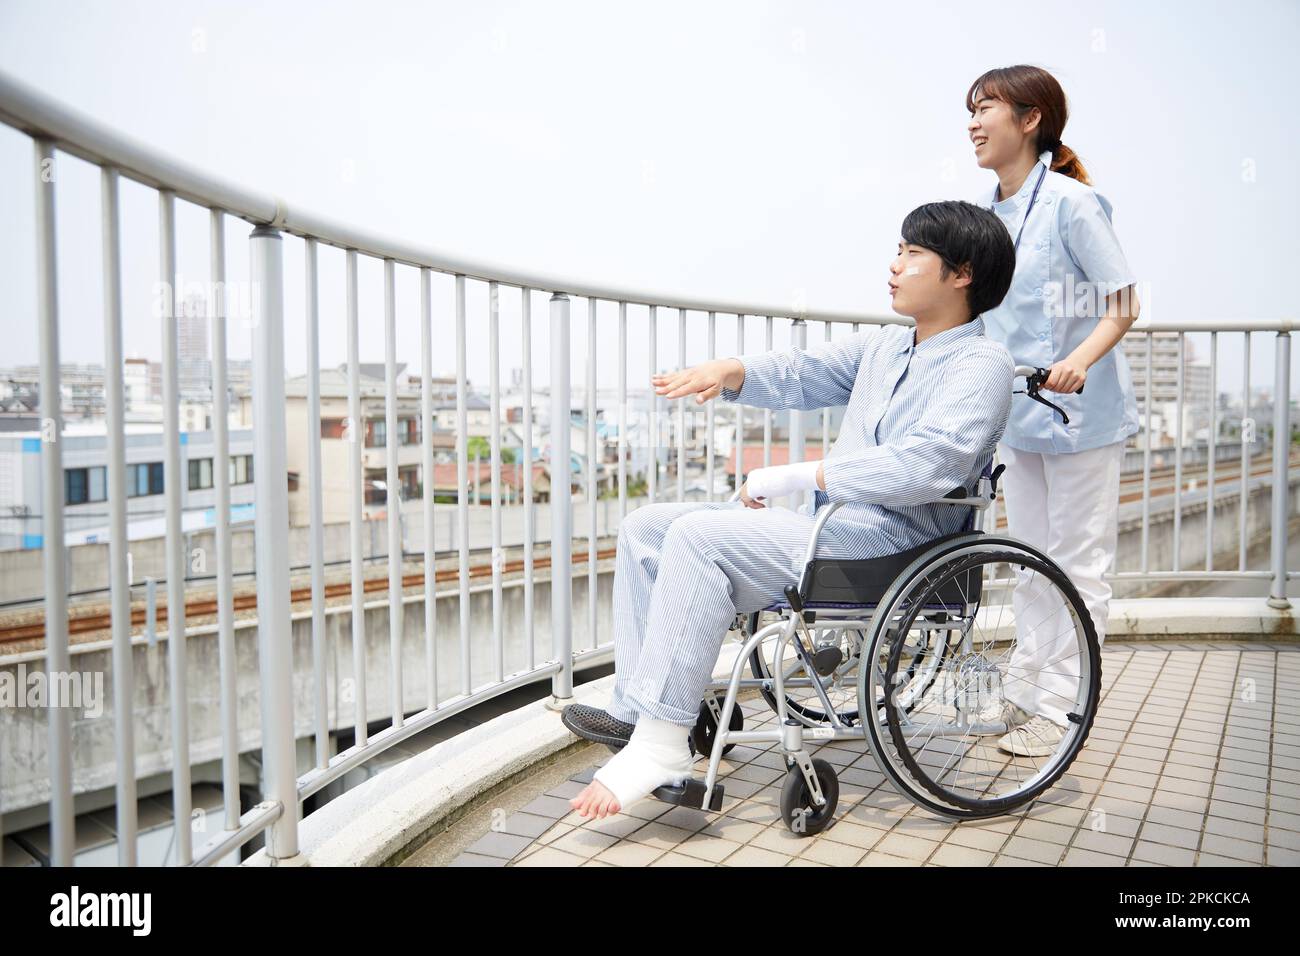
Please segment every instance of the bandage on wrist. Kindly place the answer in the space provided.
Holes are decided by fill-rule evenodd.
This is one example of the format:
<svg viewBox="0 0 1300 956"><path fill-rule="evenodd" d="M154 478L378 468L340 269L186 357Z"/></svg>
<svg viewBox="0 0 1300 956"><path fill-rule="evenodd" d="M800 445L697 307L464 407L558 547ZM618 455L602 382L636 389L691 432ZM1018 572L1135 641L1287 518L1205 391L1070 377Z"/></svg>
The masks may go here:
<svg viewBox="0 0 1300 956"><path fill-rule="evenodd" d="M755 499L768 499L779 498L795 492L819 489L817 474L821 464L820 460L816 460L756 469L746 479L747 490L749 497Z"/></svg>

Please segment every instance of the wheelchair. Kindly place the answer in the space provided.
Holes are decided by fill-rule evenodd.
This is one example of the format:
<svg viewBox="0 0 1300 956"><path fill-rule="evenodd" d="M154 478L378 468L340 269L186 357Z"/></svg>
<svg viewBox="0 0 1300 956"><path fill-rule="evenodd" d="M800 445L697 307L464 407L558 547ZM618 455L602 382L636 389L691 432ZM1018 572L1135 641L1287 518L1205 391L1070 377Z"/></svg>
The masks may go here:
<svg viewBox="0 0 1300 956"><path fill-rule="evenodd" d="M901 553L866 559L815 558L818 536L840 503L828 503L817 513L799 582L785 587L785 599L737 619L743 645L727 678L709 683L692 738L695 750L709 759L706 777L654 791L659 800L720 812L725 788L718 781L721 759L737 744L779 744L787 768L779 807L786 825L798 835L815 835L833 821L840 787L833 765L808 749L836 741L864 741L884 776L905 797L936 816L954 820L981 819L1010 813L1033 802L1065 773L1085 743L1097 710L1101 683L1100 652L1092 619L1074 585L1056 562L1029 544L984 528L984 515L994 500L1003 465L994 470L988 462L973 488L959 487L932 504L970 509L962 529ZM1009 687L1039 689L1064 721L1062 738L1032 749L1049 751L1028 756L1000 751L997 738L1011 729L1003 703ZM776 715L775 728L745 730L737 694L754 687ZM1038 394L1047 372L1018 365L1015 375L1026 379L1025 395L1066 414ZM1027 647L1019 660L1013 655L1022 640ZM762 625L762 613L773 613L777 619Z"/></svg>

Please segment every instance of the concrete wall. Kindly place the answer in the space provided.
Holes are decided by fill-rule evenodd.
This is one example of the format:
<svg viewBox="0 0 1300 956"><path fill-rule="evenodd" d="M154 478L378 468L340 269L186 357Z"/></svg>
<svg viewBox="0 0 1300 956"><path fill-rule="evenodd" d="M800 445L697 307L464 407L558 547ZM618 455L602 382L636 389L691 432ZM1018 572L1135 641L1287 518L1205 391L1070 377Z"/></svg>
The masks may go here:
<svg viewBox="0 0 1300 956"><path fill-rule="evenodd" d="M1215 570L1234 570L1238 568L1240 496L1234 495L1216 500L1213 523ZM1179 537L1180 565L1182 570L1204 569L1207 502L1188 503L1183 503ZM1248 546L1269 541L1272 527L1272 485L1253 484L1250 491L1246 525ZM1173 568L1174 538L1174 514L1171 510L1158 515L1153 513L1150 520L1148 566L1151 571ZM1123 572L1141 570L1141 517L1120 522L1116 559L1113 570ZM1114 582L1114 597L1120 598L1144 594L1159 586L1146 582ZM1300 514L1300 471L1292 471L1288 477L1288 515ZM1267 594L1267 583L1260 582L1260 594Z"/></svg>
<svg viewBox="0 0 1300 956"><path fill-rule="evenodd" d="M43 707L0 708L0 808L8 812L48 801L47 716ZM114 785L116 774L114 745L111 648L104 644L73 646L72 669L88 680L102 674L102 713L97 717L73 712L74 789L78 794ZM140 637L133 642L134 720L137 777L147 777L172 766L166 638L151 646ZM190 727L190 759L194 764L221 756L218 640L213 628L200 628L187 635L187 693ZM352 728L357 713L349 608L327 609L325 657L329 728ZM386 599L367 603L365 616L367 720L384 721L391 719L389 615ZM239 743L241 752L261 748L256 620L239 621L235 630ZM404 603L402 661L404 712L411 713L427 706L428 683L423 596L408 596ZM463 680L458 591L448 590L436 596L437 690L442 702L460 694ZM492 621L492 589L490 583L470 591L470 682L474 688L497 680ZM293 618L295 725L297 735L311 735L315 725L310 614ZM503 662L505 676L528 669L528 642L525 632L523 587L503 588ZM535 575L533 659L537 665L551 659L549 573L544 569ZM587 575L573 578L573 643L577 651L593 645L587 626ZM597 595L597 616L600 623L612 619L613 561L601 563ZM0 666L16 682L21 664L28 675L44 666L40 654L9 657ZM305 760L310 760L308 748L299 748Z"/></svg>

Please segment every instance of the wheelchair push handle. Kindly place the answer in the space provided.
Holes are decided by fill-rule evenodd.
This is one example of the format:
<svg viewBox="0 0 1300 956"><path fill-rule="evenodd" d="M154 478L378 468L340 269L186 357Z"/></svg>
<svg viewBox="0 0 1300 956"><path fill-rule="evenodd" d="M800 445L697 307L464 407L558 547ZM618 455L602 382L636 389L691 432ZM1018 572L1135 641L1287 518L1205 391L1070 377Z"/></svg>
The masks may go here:
<svg viewBox="0 0 1300 956"><path fill-rule="evenodd" d="M1041 367L1019 365L1015 367L1014 376L1026 378L1026 387L1023 391L1017 390L1012 394L1027 394L1031 399L1052 409L1061 415L1063 424L1069 424L1069 419L1064 410L1054 403L1042 397L1040 391L1049 374L1049 370ZM1085 386L1080 386L1074 394L1081 394Z"/></svg>

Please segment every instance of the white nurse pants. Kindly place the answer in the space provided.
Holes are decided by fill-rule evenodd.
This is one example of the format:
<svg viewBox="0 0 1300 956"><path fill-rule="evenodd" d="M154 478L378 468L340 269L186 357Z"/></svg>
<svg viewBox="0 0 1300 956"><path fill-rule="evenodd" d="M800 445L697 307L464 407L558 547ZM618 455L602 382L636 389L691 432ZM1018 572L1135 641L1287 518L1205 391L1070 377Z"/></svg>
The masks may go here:
<svg viewBox="0 0 1300 956"><path fill-rule="evenodd" d="M1080 452L1052 454L1021 451L999 442L998 454L1006 469L1002 477L1009 534L1038 548L1059 564L1076 587L1094 623L1099 646L1106 633L1112 588L1102 577L1113 568L1116 550L1119 477L1125 442L1121 441ZM1059 601L1054 615L1047 606L1040 577L1017 568L1012 600L1017 623L1017 640L1004 681L1005 697L1032 714L1041 714L1064 727L1066 710L1073 709L1080 663L1071 628Z"/></svg>

